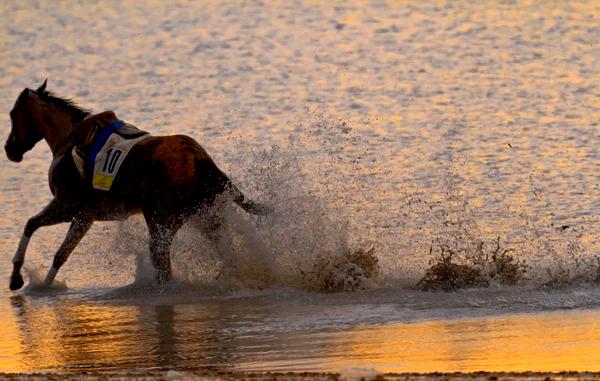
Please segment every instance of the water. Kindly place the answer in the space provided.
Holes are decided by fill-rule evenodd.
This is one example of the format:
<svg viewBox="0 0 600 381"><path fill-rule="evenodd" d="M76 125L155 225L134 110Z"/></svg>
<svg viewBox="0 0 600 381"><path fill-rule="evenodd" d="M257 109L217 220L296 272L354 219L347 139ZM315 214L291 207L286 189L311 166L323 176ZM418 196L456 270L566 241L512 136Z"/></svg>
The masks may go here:
<svg viewBox="0 0 600 381"><path fill-rule="evenodd" d="M162 291L151 288L143 222L138 216L123 223L96 223L58 275L67 286L49 293L29 288L16 294L0 288L0 370L16 371L142 368L147 369L330 370L366 364L384 371L479 370L598 370L597 330L599 299L595 281L600 245L599 73L600 7L594 2L472 4L468 2L408 3L385 2L268 4L158 3L47 4L32 2L0 3L0 12L8 22L0 26L0 119L8 135L9 111L23 87L35 88L48 76L50 89L98 112L112 108L123 119L155 134L184 133L196 138L247 195L275 206L273 215L258 219L227 209L229 255L235 256L236 272L227 279L217 279L222 259L190 223L178 236L172 251L177 282ZM0 247L5 265L0 267L0 279L9 280L10 262L26 219L40 210L51 197L45 181L51 153L41 142L18 165L0 157ZM461 263L472 264L481 241L490 250L498 237L503 248L530 267L515 287L492 281L489 288L443 293L420 292L414 288L440 246L452 247ZM380 264L379 276L364 281L356 292L322 294L313 275L319 259L373 247ZM26 263L34 280L43 275L66 231L66 225L41 229L33 236ZM275 283L264 289L265 275Z"/></svg>

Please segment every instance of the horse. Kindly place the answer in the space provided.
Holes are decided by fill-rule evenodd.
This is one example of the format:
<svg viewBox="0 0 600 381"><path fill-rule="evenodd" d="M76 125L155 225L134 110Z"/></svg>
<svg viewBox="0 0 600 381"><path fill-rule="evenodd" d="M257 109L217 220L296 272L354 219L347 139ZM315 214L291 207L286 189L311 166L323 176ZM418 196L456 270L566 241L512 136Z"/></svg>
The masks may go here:
<svg viewBox="0 0 600 381"><path fill-rule="evenodd" d="M149 247L151 262L156 271L156 283L162 285L170 281L172 276L170 249L173 238L184 223L192 216L215 207L221 195L236 203L249 214L265 215L270 210L266 206L248 199L219 168L197 141L185 135L150 136L135 144L124 159L109 191L94 189L90 180L81 177L72 154L73 149L89 131L89 122L94 116L90 111L79 106L72 100L59 97L47 91L47 79L35 90L25 88L18 97L10 113L12 127L5 145L6 155L10 161L21 162L23 155L43 139L47 142L53 156L49 171L49 185L53 198L45 208L26 222L14 259L9 287L12 291L20 289L24 283L21 273L27 247L33 233L41 227L70 222L66 237L56 252L44 282L44 286L51 287L60 268L95 221L123 220L134 214L142 213L149 232ZM219 223L208 224L217 231ZM110 116L116 118L113 112L104 112Z"/></svg>

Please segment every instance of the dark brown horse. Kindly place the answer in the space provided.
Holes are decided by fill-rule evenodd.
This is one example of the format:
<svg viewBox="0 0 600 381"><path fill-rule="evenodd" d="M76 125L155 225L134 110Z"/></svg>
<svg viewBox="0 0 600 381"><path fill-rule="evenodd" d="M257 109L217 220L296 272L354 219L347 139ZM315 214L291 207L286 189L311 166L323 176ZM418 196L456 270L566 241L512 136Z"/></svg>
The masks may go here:
<svg viewBox="0 0 600 381"><path fill-rule="evenodd" d="M137 143L131 150L121 166L109 192L92 188L91 182L80 176L71 152L89 133L90 125L87 121L96 117L116 119L114 113L108 112L93 116L90 112L75 105L72 101L57 97L46 91L46 81L36 90L26 89L22 91L10 113L12 128L5 146L7 156L11 161L20 162L24 153L32 149L39 140L45 139L54 155L49 172L49 186L54 197L42 211L28 220L13 261L13 270L10 281L10 290L16 290L24 286L21 272L28 243L32 235L38 228L65 222L71 222L66 238L54 256L53 264L45 280L45 285L50 286L60 268L79 242L95 221L119 220L136 213L143 213L150 235L150 254L153 265L157 271L157 282L163 284L171 279L170 247L175 234L188 218L204 208L211 208L220 194L228 195L247 212L255 214L266 214L266 208L247 199L217 166L202 147L190 137L182 135L150 137Z"/></svg>

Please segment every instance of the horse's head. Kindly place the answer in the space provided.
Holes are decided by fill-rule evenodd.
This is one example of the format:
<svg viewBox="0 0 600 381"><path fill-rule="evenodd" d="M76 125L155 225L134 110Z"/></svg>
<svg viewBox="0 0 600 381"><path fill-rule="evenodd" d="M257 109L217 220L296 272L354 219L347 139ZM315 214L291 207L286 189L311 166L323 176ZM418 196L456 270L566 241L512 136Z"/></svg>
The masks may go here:
<svg viewBox="0 0 600 381"><path fill-rule="evenodd" d="M22 160L24 153L32 149L37 142L43 138L39 128L39 124L41 119L40 95L44 94L46 90L47 79L37 90L32 90L27 88L23 90L17 99L13 108L10 112L10 116L12 124L12 128L5 145L5 149L8 159L15 162L19 162Z"/></svg>

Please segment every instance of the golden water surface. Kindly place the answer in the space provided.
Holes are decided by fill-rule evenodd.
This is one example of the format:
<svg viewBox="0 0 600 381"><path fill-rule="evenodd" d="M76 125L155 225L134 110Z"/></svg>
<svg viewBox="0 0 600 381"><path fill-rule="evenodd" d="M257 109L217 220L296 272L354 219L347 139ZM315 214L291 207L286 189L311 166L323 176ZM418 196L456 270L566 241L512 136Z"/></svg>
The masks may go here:
<svg viewBox="0 0 600 381"><path fill-rule="evenodd" d="M36 88L47 76L49 89L97 112L112 109L123 119L156 135L184 133L197 139L249 197L274 205L275 216L259 219L238 213L230 220L239 257L251 263L257 250L272 254L277 264L275 289L257 290L243 279L225 285L214 279L221 263L206 241L190 228L178 235L172 253L176 278L202 286L113 296L111 292L149 273L139 259L147 257L146 231L141 217L118 223L96 223L58 275L69 287L60 293L10 292L6 287L19 237L28 218L41 210L51 197L46 181L51 154L42 141L18 164L0 155L0 371L135 369L337 370L358 365L370 365L381 371L600 370L600 294L596 283L600 245L600 1L594 1L247 1L152 1L52 2L0 1L0 138L5 139L10 129L9 111L23 87ZM497 240L530 269L520 285L444 294L417 292L414 287L430 262L430 249L446 244L465 256L481 242L493 243ZM350 247L375 247L382 274L361 292L321 295L304 278L317 257ZM66 231L65 225L36 231L28 250L26 265L30 274L45 273ZM550 284L564 286L557 290L541 287Z"/></svg>

